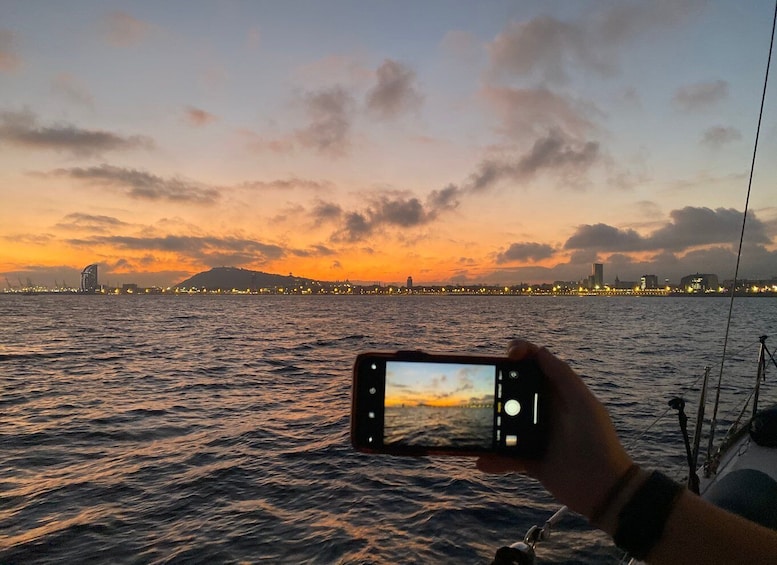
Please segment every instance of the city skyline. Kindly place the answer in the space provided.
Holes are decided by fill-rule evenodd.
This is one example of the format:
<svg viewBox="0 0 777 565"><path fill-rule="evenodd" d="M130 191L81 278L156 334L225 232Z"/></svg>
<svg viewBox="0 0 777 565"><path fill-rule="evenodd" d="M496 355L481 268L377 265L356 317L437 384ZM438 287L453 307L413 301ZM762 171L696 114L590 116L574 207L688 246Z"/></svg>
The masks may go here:
<svg viewBox="0 0 777 565"><path fill-rule="evenodd" d="M126 282L116 285L99 281L98 264L90 264L83 269L79 287L68 286L65 281L52 287L37 285L28 279L26 286L19 278L19 287L14 286L6 277L6 285L0 292L15 294L73 294L193 294L324 295L328 294L353 295L437 295L441 294L464 295L571 295L642 296L672 296L692 294L723 295L774 296L777 292L777 276L766 279L737 278L735 286L733 280L722 280L714 273L693 273L686 275L679 282L661 281L656 274L643 274L638 281L628 281L617 278L609 282L604 281L604 265L596 262L592 267L592 274L582 280L532 284L522 282L508 285L476 283L423 283L416 285L410 275L404 285L397 282L385 282L362 283L347 281L322 281L299 276L274 274L231 267L219 267L200 273L178 284L166 287L153 286L148 287Z"/></svg>
<svg viewBox="0 0 777 565"><path fill-rule="evenodd" d="M721 281L733 278L767 54L772 5L760 0L741 5L689 0L670 3L634 2L424 2L302 2L149 3L85 0L66 5L17 3L3 7L0 28L0 185L0 277L52 287L62 281L77 287L84 265L99 264L101 281L167 287L212 267L227 266L333 281L429 284L532 284L586 279L594 262L605 265L605 280L637 281L647 273L674 282L691 273L715 273ZM768 279L777 275L777 207L771 202L777 177L777 143L777 94L772 76L767 96L739 278Z"/></svg>

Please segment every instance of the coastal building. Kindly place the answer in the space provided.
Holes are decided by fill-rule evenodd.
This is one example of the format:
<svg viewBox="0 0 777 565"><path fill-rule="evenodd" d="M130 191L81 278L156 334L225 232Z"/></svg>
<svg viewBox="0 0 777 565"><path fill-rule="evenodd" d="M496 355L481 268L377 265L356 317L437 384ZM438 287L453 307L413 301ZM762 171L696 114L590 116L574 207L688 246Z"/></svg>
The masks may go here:
<svg viewBox="0 0 777 565"><path fill-rule="evenodd" d="M89 292L94 293L98 288L98 264L91 264L84 268L81 274L81 279L80 288L81 292Z"/></svg>
<svg viewBox="0 0 777 565"><path fill-rule="evenodd" d="M603 264L599 263L592 263L592 274L582 281L583 285L590 290L600 289L604 289L603 270Z"/></svg>
<svg viewBox="0 0 777 565"><path fill-rule="evenodd" d="M127 284L123 284L121 290L122 294L137 294L138 292L138 285L134 283L129 283Z"/></svg>
<svg viewBox="0 0 777 565"><path fill-rule="evenodd" d="M622 281L616 276L614 283L612 288L619 290L629 290L637 288L637 283L634 281Z"/></svg>
<svg viewBox="0 0 777 565"><path fill-rule="evenodd" d="M641 290L652 289L658 288L658 276L651 274L646 274L641 277L640 286Z"/></svg>
<svg viewBox="0 0 777 565"><path fill-rule="evenodd" d="M602 263L593 263L593 270L592 274L593 278L593 288L597 288L601 289L604 288L603 265Z"/></svg>
<svg viewBox="0 0 777 565"><path fill-rule="evenodd" d="M680 287L687 292L696 292L717 291L719 287L718 277L714 274L701 274L698 273L681 278Z"/></svg>

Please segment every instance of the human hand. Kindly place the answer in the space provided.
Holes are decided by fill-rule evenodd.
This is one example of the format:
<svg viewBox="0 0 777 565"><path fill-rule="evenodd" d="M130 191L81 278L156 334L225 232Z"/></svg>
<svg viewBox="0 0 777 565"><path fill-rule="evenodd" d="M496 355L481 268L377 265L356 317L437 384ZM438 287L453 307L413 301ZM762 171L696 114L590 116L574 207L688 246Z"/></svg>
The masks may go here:
<svg viewBox="0 0 777 565"><path fill-rule="evenodd" d="M547 449L540 460L528 460L496 455L481 456L477 461L478 468L486 473L524 472L540 481L555 498L573 510L590 518L597 506L606 498L609 491L632 465L632 461L621 444L606 410L571 367L544 348L523 340L514 340L508 346L508 357L514 359L535 358L547 379L550 393L549 406L550 429Z"/></svg>

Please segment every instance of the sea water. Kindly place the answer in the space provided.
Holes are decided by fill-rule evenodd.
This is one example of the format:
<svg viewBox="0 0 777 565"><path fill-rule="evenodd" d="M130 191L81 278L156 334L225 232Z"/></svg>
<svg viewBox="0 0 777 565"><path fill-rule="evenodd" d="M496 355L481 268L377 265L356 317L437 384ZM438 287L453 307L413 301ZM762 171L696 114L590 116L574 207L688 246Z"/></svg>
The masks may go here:
<svg viewBox="0 0 777 565"><path fill-rule="evenodd" d="M573 365L609 409L622 439L638 462L683 478L685 454L675 415L666 404L675 394L686 397L690 416L696 413L699 378L708 364L717 380L729 307L726 298L234 296L0 296L0 563L489 563L498 547L520 540L530 526L543 523L560 506L534 479L516 475L491 476L480 473L469 457L405 458L356 454L349 445L350 379L354 355L365 350L424 349L429 351L500 355L511 337L524 337L546 346ZM747 298L735 300L721 413L730 422L754 377L759 335L777 333L777 299ZM541 563L616 563L622 554L580 517L570 514L557 525L554 537L537 548Z"/></svg>

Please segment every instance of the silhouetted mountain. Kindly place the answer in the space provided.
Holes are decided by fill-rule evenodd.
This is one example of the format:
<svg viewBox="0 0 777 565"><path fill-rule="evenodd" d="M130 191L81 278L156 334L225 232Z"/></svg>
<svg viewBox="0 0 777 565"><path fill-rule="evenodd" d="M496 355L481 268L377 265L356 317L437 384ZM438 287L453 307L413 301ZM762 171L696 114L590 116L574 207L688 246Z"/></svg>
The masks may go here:
<svg viewBox="0 0 777 565"><path fill-rule="evenodd" d="M242 290L247 289L254 290L277 287L288 287L313 284L317 282L306 278L273 274L232 267L219 267L197 274L174 286L178 288L192 288L212 290L230 290L235 289Z"/></svg>

